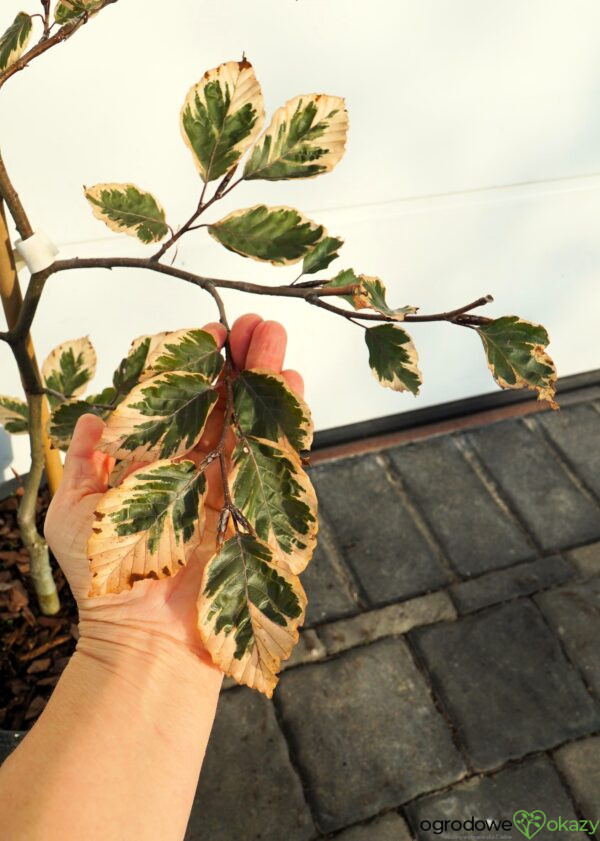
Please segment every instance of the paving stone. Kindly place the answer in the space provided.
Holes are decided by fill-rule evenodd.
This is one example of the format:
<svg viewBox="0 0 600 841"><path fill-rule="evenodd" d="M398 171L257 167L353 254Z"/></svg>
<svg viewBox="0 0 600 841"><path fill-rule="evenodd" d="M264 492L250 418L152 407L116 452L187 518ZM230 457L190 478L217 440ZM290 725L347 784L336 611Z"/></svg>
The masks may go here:
<svg viewBox="0 0 600 841"><path fill-rule="evenodd" d="M600 574L600 542L586 546L582 546L568 552L568 557L581 575L587 578L595 575Z"/></svg>
<svg viewBox="0 0 600 841"><path fill-rule="evenodd" d="M488 574L456 585L451 588L452 597L460 612L466 613L519 596L528 595L550 587L555 587L563 584L575 575L571 565L559 555L554 555Z"/></svg>
<svg viewBox="0 0 600 841"><path fill-rule="evenodd" d="M273 703L256 693L245 690L233 690L221 696L186 836L186 841L280 841L307 841L315 836L315 831L299 780L291 765L287 746L276 720Z"/></svg>
<svg viewBox="0 0 600 841"><path fill-rule="evenodd" d="M578 665L588 686L590 686L600 698L600 575L586 582L570 584L560 589L536 596L536 600L559 636L571 659Z"/></svg>
<svg viewBox="0 0 600 841"><path fill-rule="evenodd" d="M502 491L530 528L539 544L546 550L560 549L596 540L600 537L600 508L576 486L563 466L553 455L540 433L533 432L520 420L510 420L485 427L468 435L468 440L473 443L479 455L500 486Z"/></svg>
<svg viewBox="0 0 600 841"><path fill-rule="evenodd" d="M305 630L300 632L298 642L294 648L289 659L282 662L282 668L285 669L299 665L317 661L323 659L327 653L324 645L317 634L314 630Z"/></svg>
<svg viewBox="0 0 600 841"><path fill-rule="evenodd" d="M343 620L323 626L319 630L319 635L326 648L328 654L332 655L353 647L366 644L382 638L407 633L411 628L423 625L456 618L456 611L447 593L442 591L361 614L351 619Z"/></svg>
<svg viewBox="0 0 600 841"><path fill-rule="evenodd" d="M392 484L387 481L385 470L374 455L368 455L334 462L316 467L311 474L321 506L332 525L337 543L344 558L354 572L372 605L379 605L421 594L426 591L438 589L447 583L448 575L434 550L430 546L417 526L405 503Z"/></svg>
<svg viewBox="0 0 600 841"><path fill-rule="evenodd" d="M555 760L585 818L594 822L600 819L600 735L566 745L558 749L553 756ZM595 837L600 839L600 826L596 829Z"/></svg>
<svg viewBox="0 0 600 841"><path fill-rule="evenodd" d="M403 818L397 813L393 812L362 825L352 827L335 836L335 841L412 841L412 836Z"/></svg>
<svg viewBox="0 0 600 841"><path fill-rule="evenodd" d="M538 417L550 437L571 463L578 474L596 494L600 497L600 448L598 444L600 437L600 414L591 404L581 404L555 412L547 412Z"/></svg>
<svg viewBox="0 0 600 841"><path fill-rule="evenodd" d="M25 734L22 732L0 730L0 765L4 762L16 747Z"/></svg>
<svg viewBox="0 0 600 841"><path fill-rule="evenodd" d="M590 696L575 669L566 659L559 643L532 601L523 600L495 607L452 623L442 623L413 631L411 635L431 674L436 692L455 724L459 737L475 770L487 770L536 750L543 750L600 728L600 711Z"/></svg>
<svg viewBox="0 0 600 841"><path fill-rule="evenodd" d="M312 559L301 576L301 581L307 595L308 601L305 624L309 626L356 613L359 608L356 593L351 578L351 573L344 568L343 562L338 556L331 539L327 525L321 515L317 547Z"/></svg>
<svg viewBox="0 0 600 841"><path fill-rule="evenodd" d="M560 780L558 773L546 757L539 757L510 767L489 776L479 776L464 782L443 793L425 797L405 807L409 821L418 838L422 841L434 841L439 837L451 838L469 835L475 838L511 838L515 841L526 837L515 827L507 831L493 829L473 831L448 827L441 836L430 829L420 827L423 821L467 821L471 819L506 821L513 822L514 813L519 810L533 811L540 810L545 813L547 822L559 818L577 820L573 805ZM548 830L547 823L535 836L536 841L551 841L567 838L571 841L583 841L590 838L585 833Z"/></svg>
<svg viewBox="0 0 600 841"><path fill-rule="evenodd" d="M276 698L298 762L302 770L320 831L332 831L362 820L423 793L457 780L464 773L464 765L453 744L449 730L434 705L423 677L416 667L403 639L387 639L340 655L337 659L283 673Z"/></svg>
<svg viewBox="0 0 600 841"><path fill-rule="evenodd" d="M411 496L417 500L429 523L455 568L463 575L478 574L526 560L534 556L533 546L514 518L494 498L450 437L442 437L417 444L407 445L386 451L403 478Z"/></svg>

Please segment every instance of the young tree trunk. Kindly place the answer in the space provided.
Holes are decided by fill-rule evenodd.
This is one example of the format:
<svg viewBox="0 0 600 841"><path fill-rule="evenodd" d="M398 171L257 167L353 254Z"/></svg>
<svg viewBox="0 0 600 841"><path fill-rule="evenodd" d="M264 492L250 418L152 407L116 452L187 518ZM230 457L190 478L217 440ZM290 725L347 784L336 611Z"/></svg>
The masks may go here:
<svg viewBox="0 0 600 841"><path fill-rule="evenodd" d="M17 514L21 537L30 555L30 574L42 613L49 615L57 613L61 607L50 564L47 544L37 530L36 523L36 504L44 466L44 450L42 438L42 407L45 399L43 395L29 395L28 399L31 452L31 467Z"/></svg>
<svg viewBox="0 0 600 841"><path fill-rule="evenodd" d="M8 328L12 328L16 322L22 303L22 296L15 267L13 254L2 203L0 200L0 295L6 317ZM51 493L55 493L62 476L62 465L58 451L51 448L50 442L46 433L46 429L49 413L47 402L45 397L42 402L42 435L46 476ZM27 335L26 345L28 354L37 368L35 353L30 335Z"/></svg>
<svg viewBox="0 0 600 841"><path fill-rule="evenodd" d="M41 611L47 615L55 614L61 608L49 561L48 548L42 536L38 533L36 525L36 504L44 467L52 494L58 486L62 473L62 466L58 451L51 449L46 430L48 415L48 405L44 395L28 393L29 419L29 434L31 450L31 468L25 484L25 491L18 510L18 519L22 540L30 555L30 572ZM14 263L14 259L3 208L0 201L0 294L9 329L15 325L22 303L22 297ZM39 381L39 371L31 338L28 334L21 348L13 347L16 359L22 358L19 367L23 375L22 363L26 365L32 377Z"/></svg>

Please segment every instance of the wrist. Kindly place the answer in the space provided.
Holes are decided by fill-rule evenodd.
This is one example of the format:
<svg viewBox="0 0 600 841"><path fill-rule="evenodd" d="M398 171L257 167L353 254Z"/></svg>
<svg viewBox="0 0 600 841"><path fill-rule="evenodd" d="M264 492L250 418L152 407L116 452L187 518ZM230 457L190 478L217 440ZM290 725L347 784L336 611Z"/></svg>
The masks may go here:
<svg viewBox="0 0 600 841"><path fill-rule="evenodd" d="M79 638L76 650L76 655L96 662L100 668L124 677L131 683L140 687L176 680L179 686L188 684L192 686L200 684L205 689L220 690L223 675L220 669L214 665L207 651L200 643L193 645L155 630L97 619L81 617L79 628Z"/></svg>

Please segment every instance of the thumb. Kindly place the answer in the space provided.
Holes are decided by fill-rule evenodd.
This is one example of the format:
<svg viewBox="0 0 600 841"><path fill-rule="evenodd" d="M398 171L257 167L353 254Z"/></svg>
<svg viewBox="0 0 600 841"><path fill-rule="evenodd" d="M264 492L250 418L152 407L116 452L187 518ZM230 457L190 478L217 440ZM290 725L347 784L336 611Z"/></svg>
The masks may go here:
<svg viewBox="0 0 600 841"><path fill-rule="evenodd" d="M100 440L104 426L102 419L92 414L84 414L79 419L76 424L71 442L66 454L64 472L61 489L78 491L83 495L90 493L104 492L106 490L108 474L111 466L109 457L95 450L97 445Z"/></svg>

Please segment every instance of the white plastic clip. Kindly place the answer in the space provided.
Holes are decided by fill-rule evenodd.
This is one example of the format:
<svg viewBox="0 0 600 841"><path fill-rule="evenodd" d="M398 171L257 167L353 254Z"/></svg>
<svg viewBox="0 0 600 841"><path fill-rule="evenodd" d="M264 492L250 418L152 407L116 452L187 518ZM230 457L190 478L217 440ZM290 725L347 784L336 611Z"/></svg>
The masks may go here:
<svg viewBox="0 0 600 841"><path fill-rule="evenodd" d="M15 242L15 249L25 262L30 272L34 274L48 268L53 264L58 253L58 249L50 239L41 231L36 231L32 236L25 240L20 239Z"/></svg>

